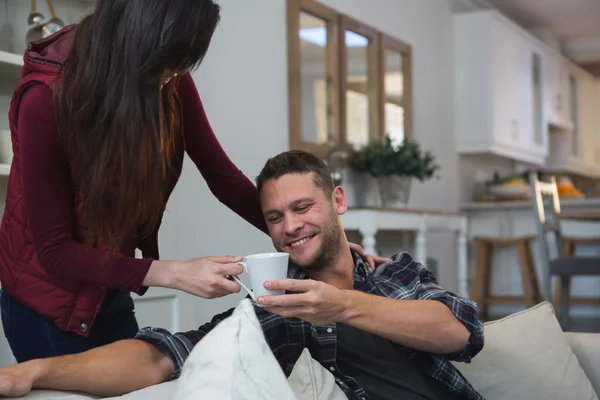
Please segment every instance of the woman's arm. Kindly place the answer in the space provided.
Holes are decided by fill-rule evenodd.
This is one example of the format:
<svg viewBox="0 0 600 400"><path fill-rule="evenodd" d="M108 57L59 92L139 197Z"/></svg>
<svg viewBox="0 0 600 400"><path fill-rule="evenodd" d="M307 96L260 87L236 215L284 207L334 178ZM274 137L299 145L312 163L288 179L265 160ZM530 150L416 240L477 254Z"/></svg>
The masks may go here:
<svg viewBox="0 0 600 400"><path fill-rule="evenodd" d="M22 99L18 122L19 140L19 151L24 202L37 256L48 273L60 279L93 285L142 293L145 286L159 286L182 290L195 295L207 298L219 297L241 290L237 283L227 279L226 276L239 274L243 271L237 263L241 258L229 256L197 258L185 261L162 261L113 255L107 257L105 252L81 244L75 240L76 215L73 190L69 165L61 146L57 143L51 90L41 85L36 85L27 90Z"/></svg>
<svg viewBox="0 0 600 400"><path fill-rule="evenodd" d="M224 204L247 221L259 229L268 234L266 224L260 208L257 190L255 186L233 163L222 148L211 127L205 112L195 84L189 73L180 77L178 92L182 106L183 129L185 137L186 151L199 170L206 181L212 193Z"/></svg>

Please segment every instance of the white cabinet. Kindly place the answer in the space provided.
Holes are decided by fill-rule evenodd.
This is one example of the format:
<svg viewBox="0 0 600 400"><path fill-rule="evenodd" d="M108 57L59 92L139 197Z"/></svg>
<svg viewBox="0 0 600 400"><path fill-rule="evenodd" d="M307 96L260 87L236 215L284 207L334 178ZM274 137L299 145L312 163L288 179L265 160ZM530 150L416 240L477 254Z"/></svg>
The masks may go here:
<svg viewBox="0 0 600 400"><path fill-rule="evenodd" d="M550 135L550 153L545 167L551 171L568 172L591 177L600 176L600 172L597 165L600 160L598 156L598 134L599 136L598 105L600 98L597 92L595 78L571 62L564 60L563 64L567 83L566 96L566 107L565 116L568 120L568 128L558 130Z"/></svg>
<svg viewBox="0 0 600 400"><path fill-rule="evenodd" d="M582 172L586 175L596 175L597 171L596 144L598 132L596 126L596 105L600 98L596 98L596 83L594 77L583 70L578 69L573 71L578 77L579 86L578 99L579 116L578 133L577 141L579 146L575 155L580 161Z"/></svg>
<svg viewBox="0 0 600 400"><path fill-rule="evenodd" d="M572 130L573 124L569 109L569 76L568 65L562 56L555 50L550 48L546 48L544 54L545 54L547 69L545 102L548 119L548 123L557 129L566 130Z"/></svg>
<svg viewBox="0 0 600 400"><path fill-rule="evenodd" d="M600 177L600 78L597 77L595 87L596 85L596 97L594 113L595 117L595 140L596 154L596 158L595 165L596 163L595 174L596 177Z"/></svg>
<svg viewBox="0 0 600 400"><path fill-rule="evenodd" d="M517 112L518 118L518 134L520 138L520 143L533 154L539 155L541 163L547 155L548 143L548 136L547 115L545 105L545 86L547 70L547 60L544 54L542 46L534 41L523 38L517 48L517 90L518 108Z"/></svg>
<svg viewBox="0 0 600 400"><path fill-rule="evenodd" d="M456 147L459 154L490 153L516 160L539 165L544 164L548 147L547 119L544 98L544 89L546 85L546 58L541 44L520 28L496 12L486 11L473 13L455 14L454 29L455 63L455 125Z"/></svg>

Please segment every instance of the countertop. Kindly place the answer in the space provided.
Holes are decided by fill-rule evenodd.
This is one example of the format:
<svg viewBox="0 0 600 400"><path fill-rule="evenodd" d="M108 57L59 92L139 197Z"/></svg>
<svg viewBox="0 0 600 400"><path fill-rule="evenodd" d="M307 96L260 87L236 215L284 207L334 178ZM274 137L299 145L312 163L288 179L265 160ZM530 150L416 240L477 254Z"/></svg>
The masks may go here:
<svg viewBox="0 0 600 400"><path fill-rule="evenodd" d="M466 212L475 211L480 211L502 209L532 209L532 200L518 200L520 201L484 202L464 202L459 205L459 209ZM562 209L600 209L600 198L591 198L587 199L561 199L560 204Z"/></svg>

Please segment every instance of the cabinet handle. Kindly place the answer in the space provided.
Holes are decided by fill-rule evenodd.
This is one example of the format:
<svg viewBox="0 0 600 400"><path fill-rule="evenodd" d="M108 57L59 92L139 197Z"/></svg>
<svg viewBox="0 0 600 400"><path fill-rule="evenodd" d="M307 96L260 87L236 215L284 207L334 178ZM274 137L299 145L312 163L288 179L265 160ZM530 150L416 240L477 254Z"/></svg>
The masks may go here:
<svg viewBox="0 0 600 400"><path fill-rule="evenodd" d="M518 137L518 120L513 120L512 123L512 137L515 141Z"/></svg>
<svg viewBox="0 0 600 400"><path fill-rule="evenodd" d="M563 111L562 110L562 98L561 94L557 94L556 97L556 108L557 112Z"/></svg>

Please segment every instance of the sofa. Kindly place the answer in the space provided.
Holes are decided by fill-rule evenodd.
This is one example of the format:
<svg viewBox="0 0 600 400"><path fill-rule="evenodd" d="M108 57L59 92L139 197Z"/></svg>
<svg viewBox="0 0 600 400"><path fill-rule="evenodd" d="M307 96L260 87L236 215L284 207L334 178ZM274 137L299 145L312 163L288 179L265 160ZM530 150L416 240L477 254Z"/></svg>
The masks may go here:
<svg viewBox="0 0 600 400"><path fill-rule="evenodd" d="M487 400L597 400L600 392L600 334L562 332L550 303L543 302L531 308L485 324L485 348L469 363L455 363L455 366ZM298 360L290 377L286 378L269 350L248 300L243 300L231 317L214 330L195 348L185 365L180 379L110 399L143 400L165 399L184 400L207 399L261 399L336 400L346 398L335 384L333 375L312 359L308 350ZM36 390L23 399L30 400L89 400L97 397L67 392Z"/></svg>

